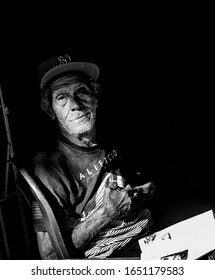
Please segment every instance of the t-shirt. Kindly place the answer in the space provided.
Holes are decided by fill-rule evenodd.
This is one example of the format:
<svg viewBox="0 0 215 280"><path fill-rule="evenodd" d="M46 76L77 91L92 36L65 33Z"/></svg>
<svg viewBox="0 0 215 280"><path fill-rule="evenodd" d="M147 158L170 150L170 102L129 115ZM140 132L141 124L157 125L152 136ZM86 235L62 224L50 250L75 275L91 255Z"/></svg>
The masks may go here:
<svg viewBox="0 0 215 280"><path fill-rule="evenodd" d="M122 188L126 186L132 179L133 174L129 166L124 160L119 149L113 146L98 145L91 147L85 147L79 146L72 142L62 135L59 135L55 144L50 146L46 152L41 152L34 158L33 163L34 173L55 198L57 202L55 208L56 216L60 217L60 226L66 234L71 236L72 231L78 222L84 220L102 204L104 189L108 186L110 178L115 177L118 186ZM147 234L149 228L152 223L150 211L144 208L137 211L132 212L128 217L116 220L109 224L92 239L89 245L85 248L84 257L89 258L104 258L112 255L115 251L119 250L131 241L134 236ZM38 225L37 231L46 230Z"/></svg>

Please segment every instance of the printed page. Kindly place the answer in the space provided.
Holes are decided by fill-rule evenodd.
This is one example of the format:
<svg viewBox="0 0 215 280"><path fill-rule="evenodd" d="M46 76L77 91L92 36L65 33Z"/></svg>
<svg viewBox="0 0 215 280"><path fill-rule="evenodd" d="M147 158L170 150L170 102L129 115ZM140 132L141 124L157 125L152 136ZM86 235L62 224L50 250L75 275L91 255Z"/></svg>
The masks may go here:
<svg viewBox="0 0 215 280"><path fill-rule="evenodd" d="M190 260L197 259L209 252L215 249L215 223L214 214L212 210L210 210L203 213L173 225L151 235L139 240L139 244L141 248L141 259L148 260L157 259L188 259Z"/></svg>

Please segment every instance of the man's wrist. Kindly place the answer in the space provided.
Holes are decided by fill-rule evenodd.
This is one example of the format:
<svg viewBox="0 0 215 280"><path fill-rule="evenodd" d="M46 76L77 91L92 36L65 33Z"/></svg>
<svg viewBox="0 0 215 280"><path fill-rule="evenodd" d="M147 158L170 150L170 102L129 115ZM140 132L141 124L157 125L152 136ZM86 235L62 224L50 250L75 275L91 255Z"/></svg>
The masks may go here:
<svg viewBox="0 0 215 280"><path fill-rule="evenodd" d="M108 223L112 221L113 219L113 211L110 209L108 209L103 206L102 205L99 209L98 207L98 214L101 219L103 219L104 223Z"/></svg>

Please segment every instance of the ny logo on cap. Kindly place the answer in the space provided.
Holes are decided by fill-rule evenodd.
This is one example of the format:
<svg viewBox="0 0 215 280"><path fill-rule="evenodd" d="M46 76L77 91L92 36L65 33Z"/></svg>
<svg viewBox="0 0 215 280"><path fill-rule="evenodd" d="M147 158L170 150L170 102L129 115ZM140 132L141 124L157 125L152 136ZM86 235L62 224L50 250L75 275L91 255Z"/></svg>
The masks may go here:
<svg viewBox="0 0 215 280"><path fill-rule="evenodd" d="M64 56L60 56L57 58L59 61L59 63L60 65L65 64L71 62L71 57L69 55L65 54Z"/></svg>

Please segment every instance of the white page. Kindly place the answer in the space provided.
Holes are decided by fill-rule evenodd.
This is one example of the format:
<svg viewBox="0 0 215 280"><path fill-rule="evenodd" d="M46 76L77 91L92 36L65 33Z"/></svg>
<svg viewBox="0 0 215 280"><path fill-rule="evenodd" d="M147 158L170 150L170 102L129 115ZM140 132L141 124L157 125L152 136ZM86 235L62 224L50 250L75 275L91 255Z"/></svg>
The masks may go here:
<svg viewBox="0 0 215 280"><path fill-rule="evenodd" d="M166 256L167 256L188 250L188 253L186 259L196 259L215 249L215 223L214 214L212 210L210 210L195 216L186 220L180 222L153 234L150 236L139 240L140 247L142 252L141 255L141 259L149 260L154 259L161 259ZM154 240L149 241L150 237Z"/></svg>

